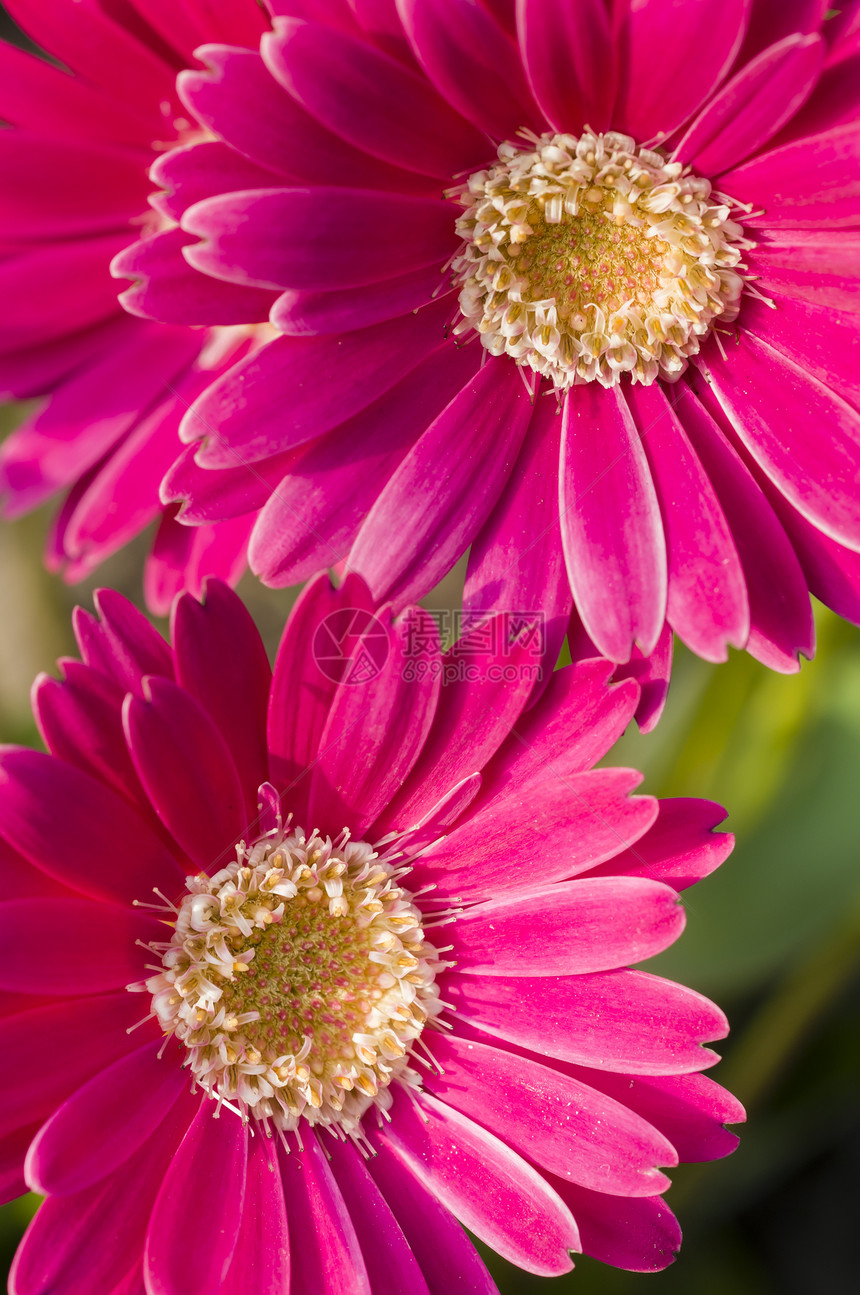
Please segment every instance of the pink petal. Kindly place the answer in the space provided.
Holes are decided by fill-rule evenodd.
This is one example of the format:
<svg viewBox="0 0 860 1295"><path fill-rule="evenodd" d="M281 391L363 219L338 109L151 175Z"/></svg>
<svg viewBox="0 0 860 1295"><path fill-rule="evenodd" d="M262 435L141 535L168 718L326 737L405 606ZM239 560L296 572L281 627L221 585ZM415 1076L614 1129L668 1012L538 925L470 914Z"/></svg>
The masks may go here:
<svg viewBox="0 0 860 1295"><path fill-rule="evenodd" d="M410 608L397 622L390 622L389 615L378 619L379 630L388 636L388 655L374 675L362 683L359 676L344 680L336 690L320 742L320 754L311 772L309 820L333 834L348 826L360 840L413 768L432 724L440 687L438 632L431 616L418 608ZM356 643L355 655L367 652L364 641Z"/></svg>
<svg viewBox="0 0 860 1295"><path fill-rule="evenodd" d="M311 336L323 333L339 333L375 325L419 309L429 303L446 284L437 264L358 288L318 292L288 290L278 297L270 313L270 321L279 331L292 336Z"/></svg>
<svg viewBox="0 0 860 1295"><path fill-rule="evenodd" d="M234 844L243 836L247 823L243 785L224 737L201 705L182 688L167 680L155 678L148 681L146 700L127 696L123 712L125 733L136 770L162 822L198 869L212 873L232 862Z"/></svg>
<svg viewBox="0 0 860 1295"><path fill-rule="evenodd" d="M494 1135L545 1169L593 1190L644 1197L665 1190L670 1182L655 1166L674 1166L678 1156L670 1142L651 1125L616 1100L545 1065L481 1043L446 1036L433 1042L433 1052L445 1073L428 1072L424 1084L440 1100L493 1131Z"/></svg>
<svg viewBox="0 0 860 1295"><path fill-rule="evenodd" d="M426 594L456 562L489 514L512 469L533 409L515 366L491 359L435 419L400 465L370 511L348 557L350 568L360 571L378 598L395 598L399 605Z"/></svg>
<svg viewBox="0 0 860 1295"><path fill-rule="evenodd" d="M659 882L635 878L579 878L573 881L536 889L527 886L504 899L480 903L458 918L452 933L458 970L463 974L545 976L578 974L609 970L642 960L663 951L679 937L686 920L675 891Z"/></svg>
<svg viewBox="0 0 860 1295"><path fill-rule="evenodd" d="M425 79L363 41L320 25L286 18L277 22L275 33L264 37L260 48L270 72L309 113L338 136L383 162L447 180L488 160L492 150L481 134L446 103Z"/></svg>
<svg viewBox="0 0 860 1295"><path fill-rule="evenodd" d="M448 974L446 997L464 1020L491 1034L545 1056L553 1056L597 1069L656 1075L699 1071L715 1063L716 1055L702 1043L724 1037L729 1027L718 1007L690 989L644 972L619 970L583 976L545 977L533 979Z"/></svg>
<svg viewBox="0 0 860 1295"><path fill-rule="evenodd" d="M757 0L752 8L746 37L739 63L744 63L774 42L798 33L805 34L819 32L828 6L827 0ZM827 29L831 28L831 22L827 22Z"/></svg>
<svg viewBox="0 0 860 1295"><path fill-rule="evenodd" d="M371 1287L358 1239L343 1196L316 1138L311 1134L301 1151L292 1150L289 1154L278 1148L290 1235L291 1257L291 1291L317 1295L371 1295Z"/></svg>
<svg viewBox="0 0 860 1295"><path fill-rule="evenodd" d="M617 389L605 391L593 383L571 390L564 403L561 457L560 497L562 541L575 604L590 637L608 659L626 663L636 642L647 657L656 644L665 617L667 580L665 543L659 505L640 438L626 404Z"/></svg>
<svg viewBox="0 0 860 1295"><path fill-rule="evenodd" d="M144 1267L147 1289L162 1295L211 1295L224 1280L237 1245L245 1192L248 1132L241 1120L223 1108L216 1120L217 1103L205 1098L167 1170L151 1214L146 1240Z"/></svg>
<svg viewBox="0 0 860 1295"><path fill-rule="evenodd" d="M177 561L184 569L191 560L179 551L184 547L191 547L195 530L202 529L201 524L245 519L250 527L255 519L254 514L262 508L302 453L302 448L274 454L250 467L236 455L233 460L236 466L211 469L199 466L194 459L200 446L193 444L184 448L164 476L160 489L161 502L167 506L180 501L177 549Z"/></svg>
<svg viewBox="0 0 860 1295"><path fill-rule="evenodd" d="M182 1092L189 1088L188 1076L181 1067L181 1051L173 1046L165 1058L163 1041L153 1039L96 1074L65 1101L39 1131L28 1152L26 1166L27 1179L33 1190L46 1194L64 1196L84 1190L113 1173L152 1137Z"/></svg>
<svg viewBox="0 0 860 1295"><path fill-rule="evenodd" d="M811 592L839 615L855 624L860 623L860 555L834 543L815 528L774 491L771 499L801 564Z"/></svg>
<svg viewBox="0 0 860 1295"><path fill-rule="evenodd" d="M751 0L640 0L622 10L616 46L623 52L619 78L619 98L613 114L613 124L644 143L658 136L665 138L692 116L726 76L742 44L751 9Z"/></svg>
<svg viewBox="0 0 860 1295"><path fill-rule="evenodd" d="M823 63L824 43L818 35L802 36L798 34L772 45L740 70L705 107L686 132L672 154L705 175L715 175L741 162L773 138L806 101L818 81Z"/></svg>
<svg viewBox="0 0 860 1295"><path fill-rule="evenodd" d="M144 593L147 606L157 615L168 615L176 595L186 590L199 595L210 575L223 580L231 586L236 585L247 568L247 545L252 518L242 517L227 519L216 525L185 526L177 523L170 510L162 514L144 569Z"/></svg>
<svg viewBox="0 0 860 1295"><path fill-rule="evenodd" d="M3 1138L0 1148L0 1205L5 1205L26 1193L27 1187L23 1173L24 1158L28 1147L38 1129L38 1124L32 1124L17 1130L9 1136Z"/></svg>
<svg viewBox="0 0 860 1295"><path fill-rule="evenodd" d="M44 753L20 748L6 748L0 756L0 809L5 833L25 856L54 878L91 897L124 904L149 898L155 885L172 892L182 883L183 872L174 858L132 807L96 779Z"/></svg>
<svg viewBox="0 0 860 1295"><path fill-rule="evenodd" d="M160 190L150 195L149 202L159 213L173 221L180 221L184 211L194 203L221 193L284 187L284 176L256 165L219 140L207 139L201 142L173 148L157 157L149 171L150 179Z"/></svg>
<svg viewBox="0 0 860 1295"><path fill-rule="evenodd" d="M609 16L603 0L525 0L517 0L522 55L532 91L554 131L580 133L586 125L599 132L608 129L616 87L617 69Z"/></svg>
<svg viewBox="0 0 860 1295"><path fill-rule="evenodd" d="M636 1272L658 1272L673 1262L681 1243L681 1232L675 1217L660 1196L649 1198L614 1197L589 1191L576 1185L554 1178L551 1182L576 1218L580 1231L583 1253L614 1267Z"/></svg>
<svg viewBox="0 0 860 1295"><path fill-rule="evenodd" d="M720 188L735 199L765 209L764 213L745 217L743 225L768 230L789 228L808 229L838 229L856 225L860 218L860 127L853 122L815 136L806 137L759 156L720 177Z"/></svg>
<svg viewBox="0 0 860 1295"><path fill-rule="evenodd" d="M613 876L629 875L645 877L664 882L678 890L683 890L711 873L728 857L734 846L734 837L731 833L715 831L716 827L726 819L726 812L723 807L711 801L685 798L659 800L659 814L655 822L631 849L624 851L595 869L590 875Z"/></svg>
<svg viewBox="0 0 860 1295"><path fill-rule="evenodd" d="M425 1094L420 1101L426 1124L405 1097L397 1097L392 1125L370 1136L375 1145L385 1145L472 1232L504 1258L531 1272L550 1277L571 1270L569 1252L580 1249L578 1235L571 1215L537 1172L501 1141L455 1111Z"/></svg>
<svg viewBox="0 0 860 1295"><path fill-rule="evenodd" d="M83 660L116 681L122 689L140 695L144 677L151 675L173 679L173 655L169 646L144 614L122 595L112 589L100 589L95 592L94 601L101 623L85 614L73 618L75 631Z"/></svg>
<svg viewBox="0 0 860 1295"><path fill-rule="evenodd" d="M288 1295L290 1288L290 1251L288 1225L282 1180L272 1143L258 1135L249 1141L246 1184L241 1223L232 1262L218 1295Z"/></svg>
<svg viewBox="0 0 860 1295"><path fill-rule="evenodd" d="M751 271L761 276L761 288L765 294L773 292L802 300L804 310L807 303L830 309L857 312L860 307L860 232L847 230L836 239L827 237L825 231L784 230L775 237L758 243L748 256ZM753 300L744 305L744 319L759 304ZM770 327L778 326L777 312L772 312L773 316ZM796 331L801 339L806 330L801 325ZM781 301L779 310L786 309Z"/></svg>
<svg viewBox="0 0 860 1295"><path fill-rule="evenodd" d="M752 302L745 314L745 323L752 334L783 354L855 409L858 404L856 375L860 352L860 313L850 306L846 309L835 308L824 300L826 294L823 290L813 301L777 295L775 311L760 302Z"/></svg>
<svg viewBox="0 0 860 1295"><path fill-rule="evenodd" d="M163 936L163 925L148 915L126 908L75 897L20 899L0 903L0 944L4 950L0 968L0 988L36 994L83 995L121 988L142 975L144 957L136 942L147 943ZM40 931L39 942L33 942L33 931Z"/></svg>

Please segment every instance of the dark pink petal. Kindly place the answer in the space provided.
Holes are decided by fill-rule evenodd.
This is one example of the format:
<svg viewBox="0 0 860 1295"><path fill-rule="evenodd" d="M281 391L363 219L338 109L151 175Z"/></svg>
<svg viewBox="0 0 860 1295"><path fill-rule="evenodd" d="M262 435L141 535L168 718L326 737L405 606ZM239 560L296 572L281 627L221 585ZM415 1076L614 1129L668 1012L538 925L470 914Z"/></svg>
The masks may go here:
<svg viewBox="0 0 860 1295"><path fill-rule="evenodd" d="M202 593L206 579L211 575L234 586L247 569L247 542L252 520L242 516L224 521L216 525L198 525L191 527L177 523L171 509L162 514L144 569L144 593L147 604L155 614L167 616L176 596L183 591Z"/></svg>
<svg viewBox="0 0 860 1295"><path fill-rule="evenodd" d="M0 1136L36 1120L43 1121L82 1084L158 1032L154 1026L143 1025L130 1036L128 1030L139 1023L149 1010L144 998L123 992L60 1001L6 1016L0 1023L0 1043L5 1057L35 1057L44 1055L45 1041L49 1038L52 1055L62 1058L62 1065L33 1065L28 1067L26 1082L22 1084L20 1068L7 1066L0 1077Z"/></svg>
<svg viewBox="0 0 860 1295"><path fill-rule="evenodd" d="M180 431L184 440L195 441L207 434L196 461L206 468L234 468L301 445L347 420L391 388L441 342L452 306L449 298L409 315L369 329L340 335L311 338L277 338L213 383L188 413ZM348 384L332 380L336 375L349 372L352 378Z"/></svg>
<svg viewBox="0 0 860 1295"><path fill-rule="evenodd" d="M378 598L395 598L400 605L427 593L455 563L489 514L512 469L533 409L515 366L491 359L435 419L401 464L373 506L349 554L349 566L361 572Z"/></svg>
<svg viewBox="0 0 860 1295"><path fill-rule="evenodd" d="M573 1218L537 1171L500 1140L457 1112L425 1094L420 1101L426 1124L405 1096L396 1097L393 1124L370 1136L375 1145L385 1145L468 1229L502 1256L527 1271L549 1276L569 1271L572 1265L568 1252L579 1250L579 1238Z"/></svg>
<svg viewBox="0 0 860 1295"><path fill-rule="evenodd" d="M125 691L141 694L142 680L151 674L173 679L173 655L169 646L143 613L122 595L112 589L98 589L93 598L102 623L83 611L73 617L75 633L84 662L111 678Z"/></svg>
<svg viewBox="0 0 860 1295"><path fill-rule="evenodd" d="M860 233L848 230L837 238L827 237L825 231L785 230L773 240L762 241L747 255L751 271L761 276L761 289L765 294L772 293L799 299L802 303L799 321L809 305L855 313L860 311ZM802 346L809 328L800 323L794 329ZM757 314L760 303L750 299L744 306L745 321L751 309ZM780 324L777 312L773 312L764 335ZM780 310L787 308L780 302Z"/></svg>
<svg viewBox="0 0 860 1295"><path fill-rule="evenodd" d="M604 0L517 0L521 49L532 92L554 130L577 134L587 125L598 132L608 129L616 89L617 69L609 15Z"/></svg>
<svg viewBox="0 0 860 1295"><path fill-rule="evenodd" d="M55 880L46 873L29 862L4 839L0 836L0 867L3 873L4 899L33 898L44 896L57 897L61 896L70 897L74 896L75 892Z"/></svg>
<svg viewBox="0 0 860 1295"><path fill-rule="evenodd" d="M611 665L603 660L585 660L554 672L541 700L520 718L514 731L484 775L484 797L487 801L502 792L513 795L541 774L563 778L585 772L607 753L632 721L638 698L637 686L629 682L614 686L610 681Z"/></svg>
<svg viewBox="0 0 860 1295"><path fill-rule="evenodd" d="M241 600L221 580L209 580L202 602L186 595L177 602L170 629L175 651L177 682L207 711L229 748L246 794L246 808L251 816L256 809L257 787L269 777L266 737L266 723L271 675L266 651L252 617Z"/></svg>
<svg viewBox="0 0 860 1295"><path fill-rule="evenodd" d="M120 293L122 305L131 313L174 324L251 324L266 320L276 295L273 291L230 283L201 274L192 268L182 255L182 249L194 243L194 237L175 227L143 240L122 251L112 262L111 271L116 279L134 279L134 285Z"/></svg>
<svg viewBox="0 0 860 1295"><path fill-rule="evenodd" d="M278 1149L290 1236L291 1262L291 1291L305 1295L371 1295L371 1287L358 1239L343 1196L316 1138L311 1134L301 1151Z"/></svg>
<svg viewBox="0 0 860 1295"><path fill-rule="evenodd" d="M441 98L426 79L365 42L317 24L288 19L276 22L276 32L263 38L260 50L273 76L317 120L340 137L378 159L398 167L450 181L456 174L486 162L493 151L485 139Z"/></svg>
<svg viewBox="0 0 860 1295"><path fill-rule="evenodd" d="M376 1154L368 1161L368 1170L385 1196L419 1262L423 1276L431 1295L498 1295L497 1289L475 1249L455 1218L423 1185L423 1175L416 1175L395 1153L388 1138L378 1138L375 1145Z"/></svg>
<svg viewBox="0 0 860 1295"><path fill-rule="evenodd" d="M640 690L640 696L635 715L636 720L642 734L653 730L660 718L667 698L673 655L673 635L671 626L666 622L654 649L648 656L644 656L638 648L634 648L629 662L617 667L612 676L618 681L627 680L635 681ZM588 652L589 657L597 650L591 646ZM571 642L574 636L572 630L568 637ZM578 655L571 648L574 658Z"/></svg>
<svg viewBox="0 0 860 1295"><path fill-rule="evenodd" d="M672 154L705 175L716 175L730 167L736 166L775 136L783 125L790 120L810 95L820 75L825 47L820 36L792 35L763 51L759 56L743 67L705 107L689 128Z"/></svg>
<svg viewBox="0 0 860 1295"><path fill-rule="evenodd" d="M839 546L819 531L773 491L772 502L800 561L811 592L839 615L856 624L860 621L860 554Z"/></svg>
<svg viewBox="0 0 860 1295"><path fill-rule="evenodd" d="M592 975L537 978L468 976L449 971L445 991L459 1016L483 1030L544 1056L551 1056L597 1069L655 1075L700 1071L715 1063L717 1056L702 1043L725 1037L729 1027L722 1012L705 998L685 987L641 971L617 970Z"/></svg>
<svg viewBox="0 0 860 1295"><path fill-rule="evenodd" d="M15 1131L2 1139L0 1146L0 1205L4 1205L25 1194L28 1189L23 1174L24 1159L29 1145L38 1129L38 1124L31 1124Z"/></svg>
<svg viewBox="0 0 860 1295"><path fill-rule="evenodd" d="M731 833L715 831L716 827L726 819L726 812L723 807L711 801L688 798L659 800L659 814L655 822L634 846L596 868L591 875L612 876L628 875L644 877L667 883L677 890L685 889L711 873L728 857L734 846L734 837Z"/></svg>
<svg viewBox="0 0 860 1295"><path fill-rule="evenodd" d="M35 994L80 995L118 989L141 977L145 955L136 942L147 943L164 935L163 925L150 916L135 910L73 897L18 899L0 903L0 943L4 952L0 964L0 988Z"/></svg>
<svg viewBox="0 0 860 1295"><path fill-rule="evenodd" d="M824 291L814 302L774 293L775 311L761 302L752 301L745 315L745 324L752 334L780 352L854 408L858 408L857 366L860 361L860 312L851 308L836 309L822 299L825 295Z"/></svg>
<svg viewBox="0 0 860 1295"><path fill-rule="evenodd" d="M263 32L269 27L265 6L255 4L217 5L208 0L185 0L180 8L165 5L162 0L134 0L135 8L145 17L148 24L179 52L184 63L191 62L194 53L204 40L218 39L232 45L240 45L255 49Z"/></svg>
<svg viewBox="0 0 860 1295"><path fill-rule="evenodd" d="M273 1142L257 1135L249 1141L246 1183L241 1224L231 1265L218 1295L288 1295L290 1288L290 1245L283 1185Z"/></svg>
<svg viewBox="0 0 860 1295"><path fill-rule="evenodd" d="M742 564L750 604L751 630L747 650L770 667L786 673L799 669L798 654L811 655L814 649L814 629L806 582L795 553L766 498L701 401L709 389L694 373L679 387L676 408L696 452L706 470L729 523ZM700 394L700 400L691 394L691 389Z"/></svg>
<svg viewBox="0 0 860 1295"><path fill-rule="evenodd" d="M642 1197L666 1190L670 1182L655 1166L675 1166L678 1156L670 1142L645 1120L618 1101L543 1064L481 1043L446 1036L433 1040L433 1053L444 1070L443 1076L429 1070L423 1083L440 1100L493 1131L494 1135L545 1169L594 1190Z"/></svg>
<svg viewBox="0 0 860 1295"><path fill-rule="evenodd" d="M614 1267L636 1272L659 1272L673 1262L681 1243L681 1231L676 1219L661 1197L641 1198L606 1196L553 1177L552 1184L575 1216L580 1230L582 1252Z"/></svg>
<svg viewBox="0 0 860 1295"><path fill-rule="evenodd" d="M742 44L753 0L643 0L623 7L617 41L620 54L619 97L613 113L613 125L645 143L657 137L665 138L690 118L723 80Z"/></svg>
<svg viewBox="0 0 860 1295"><path fill-rule="evenodd" d="M743 64L774 42L798 33L805 34L818 32L821 27L829 0L755 0L750 16L746 37L738 63ZM832 25L828 21L827 30Z"/></svg>
<svg viewBox="0 0 860 1295"><path fill-rule="evenodd" d="M711 352L707 361L707 376L742 443L790 503L830 538L856 551L860 546L860 518L856 504L860 472L860 414L802 367L748 332L742 332L725 361ZM809 427L827 428L827 436L809 436Z"/></svg>
<svg viewBox="0 0 860 1295"><path fill-rule="evenodd" d="M560 484L561 534L574 601L589 636L604 656L619 663L628 661L635 642L646 656L654 649L665 618L667 590L666 549L658 501L641 440L630 413L617 388L606 392L593 382L570 391L564 402Z"/></svg>
<svg viewBox="0 0 860 1295"><path fill-rule="evenodd" d="M404 781L417 760L433 721L441 682L438 636L434 619L420 608L409 608L397 622L390 622L390 612L379 618L379 626L388 636L388 654L380 669L363 683L359 676L342 681L335 693L321 738L319 757L311 771L309 821L334 834L348 826L355 837L361 838ZM351 656L368 651L359 640Z"/></svg>
<svg viewBox="0 0 860 1295"><path fill-rule="evenodd" d="M318 292L288 290L278 297L270 313L270 322L282 332L291 336L311 336L323 333L339 333L372 326L419 309L432 300L447 284L437 264L359 288Z"/></svg>
<svg viewBox="0 0 860 1295"><path fill-rule="evenodd" d="M0 356L0 390L5 398L27 398L47 392L69 377L75 369L97 363L104 351L120 341L127 334L136 334L139 330L148 326L130 318L122 318L112 314L102 322L48 342L40 342L38 348L29 347L23 342L23 349L9 350L5 348ZM9 515L8 504L3 515ZM5 444L14 439L14 432Z"/></svg>
<svg viewBox="0 0 860 1295"><path fill-rule="evenodd" d="M248 556L253 570L266 584L280 586L298 583L325 567L333 567L347 555L369 510L417 438L474 373L480 361L476 347L459 350L443 343L392 389L362 411L299 452L263 506L254 527Z"/></svg>
<svg viewBox="0 0 860 1295"><path fill-rule="evenodd" d="M384 818L386 829L410 827L431 810L443 793L456 786L463 778L482 769L511 731L531 695L541 663L540 646L529 637L529 631L511 643L512 619L505 611L463 636L443 658L442 687L434 723L414 770Z"/></svg>
<svg viewBox="0 0 860 1295"><path fill-rule="evenodd" d="M182 1054L174 1045L164 1057L164 1041L152 1040L97 1073L65 1101L39 1131L27 1154L26 1171L32 1190L46 1194L65 1196L85 1189L116 1171L152 1136L182 1092L189 1088L188 1074L181 1068Z"/></svg>
<svg viewBox="0 0 860 1295"><path fill-rule="evenodd" d="M680 638L698 655L710 661L726 661L729 645L743 649L749 633L749 607L742 566L725 516L704 469L691 446L681 422L659 383L648 387L630 385L625 396L639 430L659 502L666 541L668 568L667 619Z"/></svg>
<svg viewBox="0 0 860 1295"><path fill-rule="evenodd" d="M107 1178L70 1197L50 1197L39 1210L14 1261L9 1287L18 1295L93 1295L94 1290L115 1295L140 1295L142 1288L136 1280L149 1214L172 1157L200 1101L184 1094L168 1111L162 1124L125 1165ZM177 1213L187 1219L188 1200ZM183 1295L191 1295L192 1286Z"/></svg>
<svg viewBox="0 0 860 1295"><path fill-rule="evenodd" d="M202 240L183 249L186 259L196 270L234 283L281 291L289 288L322 291L359 287L445 262L457 248L453 208L440 200L342 188L284 189L227 193L195 204L183 216L182 229Z"/></svg>
<svg viewBox="0 0 860 1295"><path fill-rule="evenodd" d="M300 822L307 803L309 774L315 763L340 675L329 661L337 662L338 650L346 662L351 633L373 627L374 605L362 580L350 573L339 587L334 589L328 575L322 572L300 595L287 622L275 662L268 711L268 740L271 776L279 790L288 790L287 809L295 812ZM321 646L334 648L334 657L321 654Z"/></svg>
<svg viewBox="0 0 860 1295"><path fill-rule="evenodd" d="M685 925L685 916L674 889L644 878L613 878L584 878L539 889L524 888L505 898L476 905L459 917L452 931L457 968L461 973L491 975L556 976L604 971L641 961L662 951L677 939Z"/></svg>
<svg viewBox="0 0 860 1295"><path fill-rule="evenodd" d="M541 608L545 638L546 660L550 671L558 658L567 628L572 599L562 548L557 500L561 423L553 397L538 400L517 462L490 516L471 546L464 593L464 608L470 619L480 619L501 607L525 612Z"/></svg>
<svg viewBox="0 0 860 1295"><path fill-rule="evenodd" d="M229 747L212 718L190 694L170 681L155 677L147 681L145 700L127 696L123 710L124 726L131 756L143 785L163 823L194 864L205 872L214 872L232 862L233 846L242 836L247 825L244 789Z"/></svg>
<svg viewBox="0 0 860 1295"><path fill-rule="evenodd" d="M511 138L525 126L540 132L546 123L527 85L516 44L482 5L465 0L399 0L398 12L415 55L436 88L457 111L481 130L499 139Z"/></svg>
<svg viewBox="0 0 860 1295"><path fill-rule="evenodd" d="M856 120L858 71L860 71L860 49L855 39L854 52L832 65L826 67L811 96L805 105L793 118L783 133L782 139L797 139L822 133L836 127L849 125ZM823 31L826 40L830 22Z"/></svg>
<svg viewBox="0 0 860 1295"><path fill-rule="evenodd" d="M200 445L192 444L184 448L163 477L159 495L164 505L181 502L178 516L183 523L175 528L185 539L185 544L190 550L195 530L202 529L201 523L221 522L245 518L250 528L257 510L263 507L302 453L302 448L271 456L250 466L237 457L233 460L236 466L211 469L199 466L195 460ZM177 542L177 563L186 568L191 560L180 552L182 545Z"/></svg>
<svg viewBox="0 0 860 1295"><path fill-rule="evenodd" d="M720 188L735 199L765 210L744 218L744 225L753 229L837 229L856 225L860 218L860 126L853 122L815 136L806 137L759 156L720 177Z"/></svg>
<svg viewBox="0 0 860 1295"><path fill-rule="evenodd" d="M481 809L459 824L445 840L425 853L415 868L415 876L435 880L445 893L476 900L507 891L519 891L526 881L535 886L571 877L611 857L640 838L657 816L657 802L649 797L629 797L642 778L632 770L604 769L557 778L550 771L504 795L483 799Z"/></svg>
<svg viewBox="0 0 860 1295"><path fill-rule="evenodd" d="M237 1245L245 1193L248 1129L238 1117L204 1098L187 1133L167 1169L151 1215L146 1240L144 1267L147 1289L163 1295L211 1295L223 1281Z"/></svg>
<svg viewBox="0 0 860 1295"><path fill-rule="evenodd" d="M149 202L160 214L178 222L187 208L197 202L221 193L245 190L284 187L284 176L258 166L219 140L207 139L201 142L174 148L158 157L150 169L150 180L161 188L149 196Z"/></svg>
<svg viewBox="0 0 860 1295"><path fill-rule="evenodd" d="M0 755L0 811L4 832L24 855L54 878L91 897L124 904L149 898L155 885L169 892L181 885L184 872L139 814L102 783L75 768L41 752L6 747Z"/></svg>
<svg viewBox="0 0 860 1295"><path fill-rule="evenodd" d="M361 1247L373 1295L429 1295L427 1283L391 1208L375 1183L357 1149L351 1144L332 1139L325 1144L333 1172Z"/></svg>

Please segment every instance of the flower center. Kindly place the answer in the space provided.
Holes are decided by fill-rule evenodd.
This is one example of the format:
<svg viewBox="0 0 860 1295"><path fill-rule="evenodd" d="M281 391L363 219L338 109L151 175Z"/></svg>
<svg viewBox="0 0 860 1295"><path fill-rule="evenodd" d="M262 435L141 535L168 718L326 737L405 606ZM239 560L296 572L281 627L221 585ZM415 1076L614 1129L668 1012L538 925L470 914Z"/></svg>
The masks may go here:
<svg viewBox="0 0 860 1295"><path fill-rule="evenodd" d="M292 1130L302 1116L313 1124L338 1124L351 1134L369 1104L391 1105L387 1087L395 1076L409 1083L418 1079L408 1068L408 1052L427 1020L441 1010L433 980L440 965L434 948L424 942L421 914L406 891L396 884L395 872L368 844L350 842L345 832L337 843L299 830L237 848L238 861L214 875L189 877L171 941L163 949L163 970L145 983L163 1029L185 1043L195 1081L211 1095L235 1104L241 1112Z"/></svg>
<svg viewBox="0 0 860 1295"><path fill-rule="evenodd" d="M593 379L610 388L628 371L633 381L676 380L717 319L727 324L737 316L743 280L736 270L742 251L752 246L732 216L734 205L712 194L710 183L619 133L597 134L587 131L580 137L556 134L530 138L537 147L527 152L507 142L499 148L499 164L473 175L452 195L467 209L456 224L465 246L452 265L461 285L459 334L475 328L491 355L508 354L564 388Z"/></svg>

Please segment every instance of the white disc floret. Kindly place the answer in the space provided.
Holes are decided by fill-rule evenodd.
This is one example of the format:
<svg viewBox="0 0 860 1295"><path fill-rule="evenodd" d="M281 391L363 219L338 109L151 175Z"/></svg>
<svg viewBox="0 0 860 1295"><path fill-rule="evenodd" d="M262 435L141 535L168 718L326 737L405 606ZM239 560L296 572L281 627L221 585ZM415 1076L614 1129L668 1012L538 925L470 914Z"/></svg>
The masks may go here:
<svg viewBox="0 0 860 1295"><path fill-rule="evenodd" d="M146 982L161 1028L185 1044L195 1081L211 1095L284 1130L294 1129L303 1117L311 1124L336 1124L350 1135L372 1102L385 1109L391 1102L388 1086L395 1076L408 1084L416 1079L408 1064L411 1046L428 1020L441 1010L434 982L440 964L435 949L424 941L421 913L397 881L396 870L365 843L350 842L345 832L337 842L295 829L289 836L281 830L249 847L237 846L237 861L212 876L188 877L187 892L178 909L173 939L160 949L164 969Z"/></svg>
<svg viewBox="0 0 860 1295"><path fill-rule="evenodd" d="M499 164L474 174L451 195L467 208L456 224L465 246L452 265L461 286L459 334L475 329L491 355L511 355L563 389L593 379L610 388L626 373L638 383L677 379L717 319L727 324L737 316L744 281L735 268L749 246L730 204L712 194L710 183L619 133L598 134L588 130L580 136L556 134L533 137L531 151L506 143L499 147Z"/></svg>

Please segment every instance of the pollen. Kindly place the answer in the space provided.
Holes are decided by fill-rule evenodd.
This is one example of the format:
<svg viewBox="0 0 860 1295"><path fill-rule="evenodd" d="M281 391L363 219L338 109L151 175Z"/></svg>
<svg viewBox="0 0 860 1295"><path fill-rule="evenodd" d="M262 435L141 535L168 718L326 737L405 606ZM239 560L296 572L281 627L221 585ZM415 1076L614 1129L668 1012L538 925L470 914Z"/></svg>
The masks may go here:
<svg viewBox="0 0 860 1295"><path fill-rule="evenodd" d="M452 267L460 286L458 335L475 330L491 355L507 354L563 388L595 380L610 388L627 372L633 382L676 381L717 320L729 325L738 315L744 280L736 268L749 246L730 200L714 195L709 182L622 134L586 132L580 136L555 134L529 138L535 147L528 151L507 142L499 147L499 163L475 174L449 195L466 208L456 225L464 244Z"/></svg>
<svg viewBox="0 0 860 1295"><path fill-rule="evenodd" d="M247 1115L290 1131L300 1123L339 1125L346 1134L354 1133L364 1112L374 1103L384 1111L391 1103L390 1084L394 1077L409 1084L415 1077L409 1068L410 1050L428 1021L441 1010L435 987L437 951L425 942L420 911L397 881L397 872L366 843L351 842L345 832L336 844L317 833L279 831L250 847L237 846L237 861L215 875L189 878L170 942L163 948L163 970L145 982L163 1031L184 1043L197 1085Z"/></svg>

